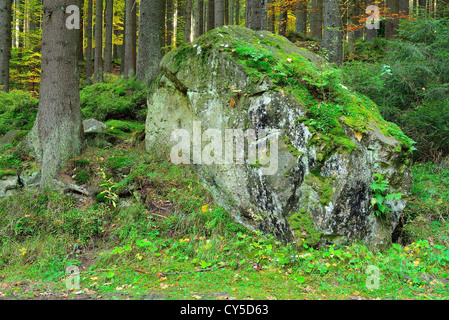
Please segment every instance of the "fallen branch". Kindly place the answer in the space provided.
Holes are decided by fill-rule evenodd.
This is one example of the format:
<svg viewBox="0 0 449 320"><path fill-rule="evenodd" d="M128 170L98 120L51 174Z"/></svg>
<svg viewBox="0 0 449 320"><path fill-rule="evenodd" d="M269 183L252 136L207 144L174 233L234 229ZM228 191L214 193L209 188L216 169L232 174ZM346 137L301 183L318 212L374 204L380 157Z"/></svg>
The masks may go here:
<svg viewBox="0 0 449 320"><path fill-rule="evenodd" d="M226 265L223 265L216 267L215 266L198 270L192 271L185 271L173 272L159 273L159 277L163 277L167 275L184 274L189 274L202 272L213 271L214 268L217 268L217 270L221 269L225 267L229 266L229 264L224 264Z"/></svg>

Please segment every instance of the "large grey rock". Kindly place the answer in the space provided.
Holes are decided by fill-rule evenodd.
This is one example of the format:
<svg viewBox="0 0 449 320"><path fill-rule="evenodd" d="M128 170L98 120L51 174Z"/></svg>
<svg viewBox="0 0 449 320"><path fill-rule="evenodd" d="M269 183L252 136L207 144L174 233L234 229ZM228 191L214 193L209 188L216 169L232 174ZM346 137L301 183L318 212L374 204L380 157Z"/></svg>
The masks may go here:
<svg viewBox="0 0 449 320"><path fill-rule="evenodd" d="M12 196L14 194L14 190L19 188L19 179L17 175L12 171L0 171L0 198L8 196Z"/></svg>
<svg viewBox="0 0 449 320"><path fill-rule="evenodd" d="M146 149L172 158L180 156L172 147L179 147L180 129L190 138L194 137L200 122L202 133L211 128L218 129L224 134L226 129L266 130L267 137L247 142L236 149L247 152L256 144L261 151L266 140L279 147L271 150L270 157L277 152L278 165L272 173L262 161L256 162L247 157L242 165L236 161L226 164L205 164L204 151L200 162L194 151L196 142L192 142L187 161L201 173L220 205L228 209L236 220L248 228L271 233L283 241L307 241L332 242L361 240L370 245L383 246L389 244L413 183L410 167L411 144L397 126L382 119L374 103L365 97L351 92L333 79L334 72L325 66L321 58L306 50L297 47L284 38L265 31L257 32L241 27L229 26L213 30L191 44L169 52L161 62L162 74L153 81L150 90L146 128ZM373 209L371 184L375 173L382 174L390 183L390 193L401 193L404 197L387 203L393 210L385 217L377 217ZM175 131L179 134L172 142L171 136ZM326 123L333 123L326 130Z"/></svg>
<svg viewBox="0 0 449 320"><path fill-rule="evenodd" d="M88 120L84 120L83 123L84 132L87 133L93 132L100 133L107 131L107 126L103 123L95 119L86 119Z"/></svg>

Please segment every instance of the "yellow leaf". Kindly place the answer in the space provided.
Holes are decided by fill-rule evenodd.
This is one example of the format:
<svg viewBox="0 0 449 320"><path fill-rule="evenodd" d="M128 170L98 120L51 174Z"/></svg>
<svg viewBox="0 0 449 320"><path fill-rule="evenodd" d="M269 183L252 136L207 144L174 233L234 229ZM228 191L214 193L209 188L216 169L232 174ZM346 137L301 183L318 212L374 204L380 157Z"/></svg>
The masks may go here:
<svg viewBox="0 0 449 320"><path fill-rule="evenodd" d="M142 260L142 256L138 253L137 252L136 257L138 260Z"/></svg>
<svg viewBox="0 0 449 320"><path fill-rule="evenodd" d="M358 132L355 132L354 130L354 135L359 142L360 142L363 136L363 134Z"/></svg>
<svg viewBox="0 0 449 320"><path fill-rule="evenodd" d="M203 206L202 207L202 211L203 213L208 211L208 204Z"/></svg>

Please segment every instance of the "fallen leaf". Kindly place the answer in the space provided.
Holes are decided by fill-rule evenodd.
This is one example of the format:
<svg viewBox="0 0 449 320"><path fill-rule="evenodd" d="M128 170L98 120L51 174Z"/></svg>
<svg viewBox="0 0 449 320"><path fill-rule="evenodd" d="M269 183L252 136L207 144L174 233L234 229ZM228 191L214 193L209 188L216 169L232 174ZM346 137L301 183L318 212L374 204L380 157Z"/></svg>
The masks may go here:
<svg viewBox="0 0 449 320"><path fill-rule="evenodd" d="M360 142L363 136L363 134L358 132L354 132L354 135L359 142Z"/></svg>
<svg viewBox="0 0 449 320"><path fill-rule="evenodd" d="M193 295L192 297L198 300L201 300L202 298L202 297L197 295Z"/></svg>

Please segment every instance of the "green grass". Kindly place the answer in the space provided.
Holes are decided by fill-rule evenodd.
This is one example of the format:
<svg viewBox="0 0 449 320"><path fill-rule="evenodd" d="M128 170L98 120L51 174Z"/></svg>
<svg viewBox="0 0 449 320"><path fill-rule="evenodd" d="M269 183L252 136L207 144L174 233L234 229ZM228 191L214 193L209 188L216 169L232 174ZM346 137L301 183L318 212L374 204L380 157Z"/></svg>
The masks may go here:
<svg viewBox="0 0 449 320"><path fill-rule="evenodd" d="M142 151L140 146L124 148L126 141L107 150L90 147L64 170L69 175L78 170L90 170L86 184L100 186L100 191L110 187L118 194L115 208L108 197L97 203L85 203L70 195L48 194L28 192L0 200L0 280L5 286L0 288L2 294L33 298L42 291L74 298L80 297L76 292L83 290L83 295L111 299L139 298L151 295L164 299L328 299L446 299L448 292L447 281L449 277L449 246L436 238L447 234L449 225L429 223L439 234L427 239L423 233L402 245L396 244L381 252L357 243L347 246L309 247L307 240L293 245L282 244L270 236L251 232L234 222L227 212L217 205L192 170L184 166L175 166L162 157L158 158ZM436 173L445 177L444 168L418 164L415 168L416 183L413 192L423 200L444 197L448 185L436 185ZM65 271L68 266L76 266L81 269L80 289L68 290L65 284L69 276ZM367 287L370 275L366 273L370 265L379 268L379 288ZM412 201L407 209L424 210L427 206Z"/></svg>

